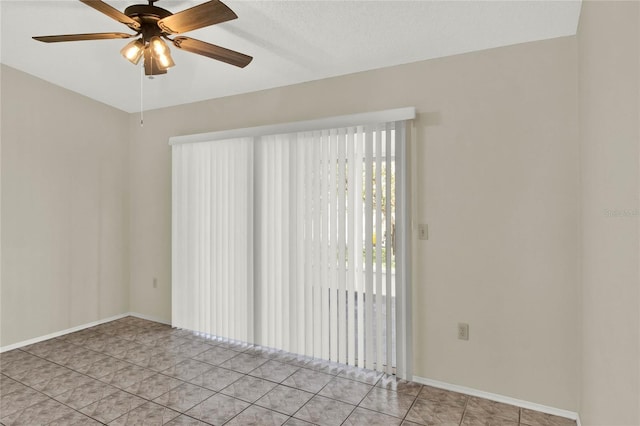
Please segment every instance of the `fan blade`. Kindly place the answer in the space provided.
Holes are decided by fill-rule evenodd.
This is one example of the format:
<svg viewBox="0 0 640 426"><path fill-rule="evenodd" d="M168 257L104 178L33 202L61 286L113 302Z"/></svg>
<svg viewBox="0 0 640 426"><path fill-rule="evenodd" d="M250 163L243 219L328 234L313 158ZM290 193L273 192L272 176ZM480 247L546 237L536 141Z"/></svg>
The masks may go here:
<svg viewBox="0 0 640 426"><path fill-rule="evenodd" d="M39 36L31 37L35 40L48 43L57 42L82 41L87 40L121 39L131 38L137 36L124 33L90 33L88 34L81 34L61 35L43 36Z"/></svg>
<svg viewBox="0 0 640 426"><path fill-rule="evenodd" d="M165 32L171 34L178 34L227 21L236 19L237 15L227 6L219 0L213 0L174 14L158 21L158 26Z"/></svg>
<svg viewBox="0 0 640 426"><path fill-rule="evenodd" d="M174 45L178 48L224 62L239 67L243 68L251 62L253 58L250 56L228 49L208 43L198 40L186 37L178 37L173 40Z"/></svg>
<svg viewBox="0 0 640 426"><path fill-rule="evenodd" d="M79 0L83 3L95 9L117 21L126 25L130 27L131 29L136 30L140 29L141 27L140 23L136 21L109 5L105 3L100 0Z"/></svg>

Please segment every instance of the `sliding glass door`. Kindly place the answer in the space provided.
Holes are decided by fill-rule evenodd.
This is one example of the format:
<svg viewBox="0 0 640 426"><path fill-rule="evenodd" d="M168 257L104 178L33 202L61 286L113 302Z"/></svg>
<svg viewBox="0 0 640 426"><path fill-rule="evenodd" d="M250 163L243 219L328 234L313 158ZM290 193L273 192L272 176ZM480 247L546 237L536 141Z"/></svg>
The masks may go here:
<svg viewBox="0 0 640 426"><path fill-rule="evenodd" d="M407 271L406 207L403 199L405 176L403 165L405 121L173 145L173 325L224 338L238 340L309 356L393 373L399 362L396 353L405 353L406 333L396 333L405 323L404 281Z"/></svg>

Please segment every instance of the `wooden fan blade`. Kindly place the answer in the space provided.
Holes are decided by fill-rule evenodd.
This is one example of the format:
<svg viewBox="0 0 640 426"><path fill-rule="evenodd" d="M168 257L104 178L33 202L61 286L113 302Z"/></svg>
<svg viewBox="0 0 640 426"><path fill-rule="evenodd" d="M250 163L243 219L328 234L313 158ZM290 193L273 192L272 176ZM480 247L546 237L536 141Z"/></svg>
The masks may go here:
<svg viewBox="0 0 640 426"><path fill-rule="evenodd" d="M137 36L124 33L113 33L95 33L81 34L59 35L43 36L39 36L31 37L35 40L48 43L57 42L82 41L87 40L121 39L131 38Z"/></svg>
<svg viewBox="0 0 640 426"><path fill-rule="evenodd" d="M201 55L224 62L239 67L243 68L251 62L253 58L250 56L228 49L208 43L198 40L186 37L178 37L173 40L175 46L183 50Z"/></svg>
<svg viewBox="0 0 640 426"><path fill-rule="evenodd" d="M219 0L213 0L174 14L158 21L158 26L165 32L171 34L178 34L227 21L236 19L237 15L227 6Z"/></svg>
<svg viewBox="0 0 640 426"><path fill-rule="evenodd" d="M138 30L141 26L139 22L136 21L109 5L100 0L79 0L83 3L97 10L115 20L124 24L128 26L134 30Z"/></svg>

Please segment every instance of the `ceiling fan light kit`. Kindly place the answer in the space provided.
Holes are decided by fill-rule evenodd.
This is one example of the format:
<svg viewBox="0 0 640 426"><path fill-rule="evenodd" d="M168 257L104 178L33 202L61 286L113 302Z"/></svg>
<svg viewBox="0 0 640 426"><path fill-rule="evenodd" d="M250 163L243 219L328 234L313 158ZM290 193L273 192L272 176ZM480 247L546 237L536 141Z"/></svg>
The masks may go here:
<svg viewBox="0 0 640 426"><path fill-rule="evenodd" d="M128 60L136 66L139 62L141 57L142 57L144 49L144 44L141 39L137 39L130 42L121 50L121 54Z"/></svg>
<svg viewBox="0 0 640 426"><path fill-rule="evenodd" d="M74 41L137 38L124 46L119 53L136 66L143 57L145 74L149 76L164 74L175 65L169 48L165 40L169 40L177 48L214 59L243 68L252 61L252 57L235 51L202 41L183 36L172 39L170 36L236 19L237 15L220 0L212 0L174 14L153 4L159 0L149 0L147 5L134 5L127 7L123 13L100 0L79 0L83 3L127 26L137 34L115 33L100 33L40 36L33 37L35 40L48 43Z"/></svg>

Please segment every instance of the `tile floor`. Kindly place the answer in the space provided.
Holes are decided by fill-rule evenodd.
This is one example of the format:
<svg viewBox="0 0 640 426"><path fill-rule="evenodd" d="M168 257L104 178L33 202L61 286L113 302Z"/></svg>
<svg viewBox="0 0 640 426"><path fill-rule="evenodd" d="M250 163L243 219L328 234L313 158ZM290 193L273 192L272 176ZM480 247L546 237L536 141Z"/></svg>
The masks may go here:
<svg viewBox="0 0 640 426"><path fill-rule="evenodd" d="M61 337L0 354L0 424L5 425L163 425L367 425L421 425L576 426L573 421L482 399L403 381L374 372L244 345L231 344L204 338L182 330L133 317L127 317Z"/></svg>

